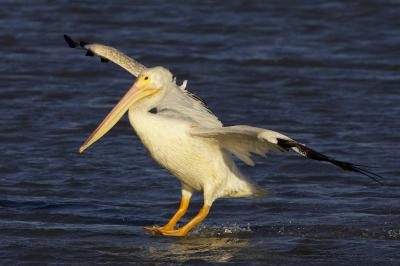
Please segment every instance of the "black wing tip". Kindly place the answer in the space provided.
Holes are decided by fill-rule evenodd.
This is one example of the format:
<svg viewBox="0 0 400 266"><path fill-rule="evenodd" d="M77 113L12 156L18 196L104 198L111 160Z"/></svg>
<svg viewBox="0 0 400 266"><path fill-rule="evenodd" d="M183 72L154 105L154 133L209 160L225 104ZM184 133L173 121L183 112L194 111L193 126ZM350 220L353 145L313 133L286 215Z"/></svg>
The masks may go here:
<svg viewBox="0 0 400 266"><path fill-rule="evenodd" d="M83 48L90 43L87 42L85 41L80 41L79 44L79 46Z"/></svg>
<svg viewBox="0 0 400 266"><path fill-rule="evenodd" d="M84 47L89 44L91 43L84 41L78 41L80 42L75 41L69 36L65 34L64 35L64 39L70 48L78 48L87 50L86 54L84 55L92 57L96 55L96 54L87 47ZM101 57L101 62L108 62L109 60L105 58Z"/></svg>
<svg viewBox="0 0 400 266"><path fill-rule="evenodd" d="M300 152L302 154L307 158L316 160L329 162L338 167L344 170L349 171L356 172L368 177L377 183L381 185L386 185L381 181L385 178L371 171L367 170L368 166L358 164L354 164L347 162L337 160L320 153L309 148L304 145L292 140L288 140L280 138L277 138L277 143L279 146L287 151L293 148L297 148ZM375 166L370 168L376 168Z"/></svg>
<svg viewBox="0 0 400 266"><path fill-rule="evenodd" d="M377 183L383 186L385 185L383 182L384 179L385 178L380 175L366 169L368 167L366 166L361 167L355 164L348 163L346 162L336 161L334 164L345 170L350 171L356 172L368 177ZM341 165L345 164L345 166L344 167Z"/></svg>
<svg viewBox="0 0 400 266"><path fill-rule="evenodd" d="M85 48L86 45L91 44L85 41L78 41L80 42L75 41L68 35L65 34L63 35L64 39L70 48L74 48L79 47Z"/></svg>
<svg viewBox="0 0 400 266"><path fill-rule="evenodd" d="M348 171L356 172L368 177L377 183L381 185L385 184L381 181L385 179L380 175L368 170L368 169L365 168L369 168L368 166L355 164L343 161L336 160L332 158L328 157L327 156L328 160L323 160L329 162L342 169Z"/></svg>
<svg viewBox="0 0 400 266"><path fill-rule="evenodd" d="M64 35L64 39L70 48L76 48L79 44L76 42L69 36L65 34Z"/></svg>
<svg viewBox="0 0 400 266"><path fill-rule="evenodd" d="M293 141L281 138L277 138L277 145L284 149L284 150L289 151L291 148L296 147L295 142Z"/></svg>

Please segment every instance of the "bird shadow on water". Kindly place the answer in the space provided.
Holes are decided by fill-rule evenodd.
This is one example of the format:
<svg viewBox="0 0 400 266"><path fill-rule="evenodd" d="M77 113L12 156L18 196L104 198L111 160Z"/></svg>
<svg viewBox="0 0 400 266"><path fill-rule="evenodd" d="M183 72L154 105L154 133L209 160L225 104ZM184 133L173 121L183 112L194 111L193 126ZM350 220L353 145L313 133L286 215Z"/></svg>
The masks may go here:
<svg viewBox="0 0 400 266"><path fill-rule="evenodd" d="M220 263L232 261L235 257L250 245L248 237L253 233L249 227L241 227L235 224L231 225L216 226L210 225L203 225L193 231L189 236L182 238L162 238L161 245L148 247L148 255L157 260L163 260L179 262L191 262L198 261Z"/></svg>

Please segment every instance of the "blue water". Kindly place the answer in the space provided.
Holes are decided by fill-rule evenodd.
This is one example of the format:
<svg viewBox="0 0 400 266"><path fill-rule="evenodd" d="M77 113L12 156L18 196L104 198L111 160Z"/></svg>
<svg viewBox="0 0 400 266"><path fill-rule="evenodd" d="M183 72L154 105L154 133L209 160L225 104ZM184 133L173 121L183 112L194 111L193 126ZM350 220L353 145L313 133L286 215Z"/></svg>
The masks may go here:
<svg viewBox="0 0 400 266"><path fill-rule="evenodd" d="M0 260L1 264L172 264L191 263L195 264L220 263L250 265L281 264L373 264L398 265L400 261L400 172L399 168L400 120L400 2L375 0L350 3L346 1L220 1L159 1L71 3L67 1L1 1L0 18ZM305 160L293 154L272 154L267 159L257 158L254 169L239 163L244 172L262 186L276 191L273 196L261 199L223 199L216 201L207 220L187 237L181 239L149 236L141 227L166 222L178 206L180 198L179 182L152 161L125 118L102 139L83 154L78 154L78 148L133 82L134 78L114 64L100 64L98 58L85 57L82 51L69 49L63 41L63 33L79 39L107 44L122 50L147 66L161 65L170 69L180 81L188 79L188 89L202 97L226 125L247 124L280 131L326 154L345 160L379 167L372 169L385 177L385 186L378 185L368 178L324 164ZM202 197L196 196L184 223L202 206Z"/></svg>

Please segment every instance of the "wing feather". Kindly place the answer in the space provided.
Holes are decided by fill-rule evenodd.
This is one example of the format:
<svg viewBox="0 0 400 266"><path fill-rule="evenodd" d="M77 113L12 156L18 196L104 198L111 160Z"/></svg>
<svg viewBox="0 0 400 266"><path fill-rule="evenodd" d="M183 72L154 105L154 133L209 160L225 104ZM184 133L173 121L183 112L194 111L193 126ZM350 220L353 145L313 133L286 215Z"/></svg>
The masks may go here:
<svg viewBox="0 0 400 266"><path fill-rule="evenodd" d="M344 170L349 171L356 172L367 176L376 182L382 185L381 179L383 179L383 177L366 169L359 165L343 161L337 160L309 148L305 145L294 140L283 134L274 131L250 126L239 125L237 126L210 128L195 128L191 129L190 134L194 136L206 138L212 138L218 141L219 145L233 154L245 163L251 166L255 166L251 158L251 153L253 153L264 156L268 151L278 151L282 152L293 151L307 158L315 160L328 162Z"/></svg>
<svg viewBox="0 0 400 266"><path fill-rule="evenodd" d="M213 138L217 140L222 148L226 149L247 164L253 167L254 163L251 159L251 153L253 153L264 157L269 150L276 151L284 151L281 147L274 142L274 136L286 137L285 136L276 132L254 127L239 125L238 126L211 128L213 129L203 128L193 128L190 133L194 136L209 138Z"/></svg>
<svg viewBox="0 0 400 266"><path fill-rule="evenodd" d="M86 56L92 56L96 55L100 57L101 62L105 62L110 61L118 65L126 70L133 75L137 77L146 67L127 55L116 49L112 47L100 44L92 43L88 43L83 41L77 42L67 35L64 35L64 38L70 48L81 48L87 50Z"/></svg>

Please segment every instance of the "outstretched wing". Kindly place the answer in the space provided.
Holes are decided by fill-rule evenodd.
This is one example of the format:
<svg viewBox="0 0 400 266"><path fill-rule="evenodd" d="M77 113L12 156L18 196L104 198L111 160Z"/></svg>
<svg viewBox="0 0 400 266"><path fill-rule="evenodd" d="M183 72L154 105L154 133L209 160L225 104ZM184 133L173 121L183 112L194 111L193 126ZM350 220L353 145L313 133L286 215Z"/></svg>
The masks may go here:
<svg viewBox="0 0 400 266"><path fill-rule="evenodd" d="M146 67L135 60L116 49L112 47L94 43L88 43L83 41L77 42L67 35L64 35L64 39L67 43L69 47L74 48L81 48L87 50L86 56L92 56L96 55L100 57L102 62L106 62L111 61L116 64L120 66L126 70L133 75L137 77Z"/></svg>
<svg viewBox="0 0 400 266"><path fill-rule="evenodd" d="M207 138L212 138L216 140L222 148L227 150L249 165L254 167L254 163L250 157L252 152L253 153L263 156L270 150L273 151L285 152L291 150L307 158L331 163L344 170L357 172L369 177L381 185L381 176L365 169L363 166L334 159L309 148L305 145L298 142L280 133L265 129L248 126L240 125L235 126L214 128L192 128L190 132L192 136Z"/></svg>

